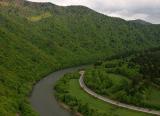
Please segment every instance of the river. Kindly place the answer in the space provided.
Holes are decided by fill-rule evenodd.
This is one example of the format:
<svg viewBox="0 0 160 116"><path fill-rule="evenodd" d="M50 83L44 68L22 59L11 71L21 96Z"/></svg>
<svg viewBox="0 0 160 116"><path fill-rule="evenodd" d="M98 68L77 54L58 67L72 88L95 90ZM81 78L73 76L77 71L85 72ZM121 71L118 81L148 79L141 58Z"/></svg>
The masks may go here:
<svg viewBox="0 0 160 116"><path fill-rule="evenodd" d="M82 68L87 67L85 66L79 66L81 67L70 68L58 71L51 74L47 76L40 81L34 86L30 99L31 104L34 110L38 112L40 116L71 116L71 113L66 110L65 110L61 107L60 106L56 100L54 96L55 91L54 91L53 87L58 79L60 79L64 74L75 71Z"/></svg>

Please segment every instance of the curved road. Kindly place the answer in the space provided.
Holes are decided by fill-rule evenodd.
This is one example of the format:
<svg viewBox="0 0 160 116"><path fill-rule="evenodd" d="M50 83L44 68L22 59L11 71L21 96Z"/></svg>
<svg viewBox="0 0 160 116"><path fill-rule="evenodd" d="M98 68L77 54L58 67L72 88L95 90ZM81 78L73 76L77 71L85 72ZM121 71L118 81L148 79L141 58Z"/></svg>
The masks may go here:
<svg viewBox="0 0 160 116"><path fill-rule="evenodd" d="M138 107L122 103L109 99L100 95L99 95L91 90L92 89L87 88L87 87L84 82L83 79L85 71L84 73L84 71L80 71L81 76L80 77L79 81L81 88L89 94L95 97L96 98L111 104L114 105L125 108L133 110L142 112L156 115L160 115L160 111L151 110L146 108Z"/></svg>
<svg viewBox="0 0 160 116"><path fill-rule="evenodd" d="M82 68L84 68L87 66L79 66L81 67L71 68L70 68L58 71L51 74L40 81L34 86L30 99L31 105L33 106L34 110L38 112L40 116L70 116L71 114L67 111L60 107L60 106L57 102L54 96L55 90L54 92L53 87L58 79L64 75L64 74L75 71Z"/></svg>

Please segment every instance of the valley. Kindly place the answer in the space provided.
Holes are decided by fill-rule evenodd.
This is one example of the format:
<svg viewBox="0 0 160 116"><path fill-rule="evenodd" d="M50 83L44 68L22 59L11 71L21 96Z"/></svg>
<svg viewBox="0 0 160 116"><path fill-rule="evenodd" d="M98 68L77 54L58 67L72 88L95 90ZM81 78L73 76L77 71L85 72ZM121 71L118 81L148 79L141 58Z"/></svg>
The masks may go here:
<svg viewBox="0 0 160 116"><path fill-rule="evenodd" d="M122 19L107 16L94 11L93 10L83 6L58 6L51 3L41 3L31 2L24 0L0 0L0 116L16 116L17 114L21 116L35 116L39 115L32 107L29 97L35 84L48 75L56 71L71 67L87 64L94 64L98 62L106 61L115 57L123 57L119 55L136 53L138 51L143 51L152 48L157 48L160 44L160 25L148 24L131 21L126 21ZM159 86L159 78L153 78L159 73L154 71L157 70L157 65L153 66L149 64L149 68L145 69L145 63L141 69L142 74L144 74L144 79L146 83L153 79L152 83L155 87ZM149 104L149 107L154 107L155 109L159 109L159 101L157 89L154 89L154 96L151 96L150 101L144 101L144 103ZM79 88L77 76L74 82L71 81L71 86L76 86L75 91L80 92L79 94L89 99L91 98L81 90ZM123 69L127 68L127 62L121 67L117 68L118 73L125 73ZM140 62L144 60L139 57L135 57L138 59L131 59L141 66ZM129 75L135 74L138 68L129 71ZM99 106L101 107L105 104L98 101ZM106 108L109 107L111 113L112 106L105 105ZM126 110L118 110L118 112L129 112ZM110 69L110 66L107 71L113 71L116 69ZM129 97L126 102L131 102ZM155 59L158 59L160 55L157 55ZM135 113L129 110L130 114ZM121 93L116 94L125 94L124 91ZM152 54L148 57L156 55L154 54ZM114 96L111 90L110 94ZM105 69L102 64L101 68ZM156 60L151 58L151 61ZM92 82L89 77L89 82ZM89 70L86 74L89 74ZM137 84L141 86L141 83ZM125 100L122 97L121 100ZM91 99L93 103L94 99ZM141 95L137 97L142 97Z"/></svg>
<svg viewBox="0 0 160 116"><path fill-rule="evenodd" d="M84 71L80 71L80 74L77 72L67 75L60 79L55 87L57 94L57 99L63 102L69 106L75 112L79 112L83 114L81 115L88 116L97 116L101 115L108 116L108 115L112 116L116 115L120 116L125 115L133 115L137 116L148 115L160 115L159 108L160 104L159 103L160 99L159 98L160 91L159 90L159 80L160 76L159 65L159 47L135 53L126 57L126 56L117 57L101 62L100 61L96 63L91 67L87 69L81 69ZM89 102L93 97L94 99L93 103L100 101L103 103L112 107L115 107L113 111L106 110L107 112L100 110L103 108L99 108L98 105L93 108L93 104ZM136 113L126 114L133 111L138 112ZM85 93L88 98L88 101L84 96ZM86 108L81 107L82 103ZM74 88L78 88L75 91ZM149 70L144 73L147 69ZM122 109L118 111L118 109ZM123 109L125 112L124 114ZM103 107L106 108L106 106Z"/></svg>

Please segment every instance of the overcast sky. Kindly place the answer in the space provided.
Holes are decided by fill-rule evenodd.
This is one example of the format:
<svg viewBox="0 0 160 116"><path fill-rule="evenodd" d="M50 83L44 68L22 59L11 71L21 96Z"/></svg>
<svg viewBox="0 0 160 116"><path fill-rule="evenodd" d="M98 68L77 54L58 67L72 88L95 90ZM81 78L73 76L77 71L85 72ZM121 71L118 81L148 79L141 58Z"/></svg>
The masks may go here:
<svg viewBox="0 0 160 116"><path fill-rule="evenodd" d="M40 2L51 2L55 4L64 6L73 5L83 5L95 10L99 12L107 15L116 17L120 17L127 20L142 19L156 24L160 24L160 0L31 0L29 1Z"/></svg>

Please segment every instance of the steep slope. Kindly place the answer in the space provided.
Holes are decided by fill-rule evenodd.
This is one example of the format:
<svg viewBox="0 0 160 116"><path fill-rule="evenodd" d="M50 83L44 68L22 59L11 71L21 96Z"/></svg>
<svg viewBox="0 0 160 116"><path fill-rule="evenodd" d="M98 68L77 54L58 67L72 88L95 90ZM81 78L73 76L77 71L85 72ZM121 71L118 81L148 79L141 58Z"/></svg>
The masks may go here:
<svg viewBox="0 0 160 116"><path fill-rule="evenodd" d="M93 11L92 10L82 6L76 6L62 7L54 5L50 3L35 3L18 0L1 0L0 3L0 115L5 116L15 115L16 113L20 113L22 115L33 115L27 100L26 97L31 90L34 83L50 72L62 68L70 66L93 62L98 59L107 57L123 51L139 50L160 45L160 25L141 25L128 22L121 19L108 17Z"/></svg>

